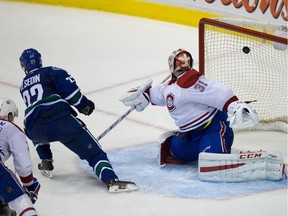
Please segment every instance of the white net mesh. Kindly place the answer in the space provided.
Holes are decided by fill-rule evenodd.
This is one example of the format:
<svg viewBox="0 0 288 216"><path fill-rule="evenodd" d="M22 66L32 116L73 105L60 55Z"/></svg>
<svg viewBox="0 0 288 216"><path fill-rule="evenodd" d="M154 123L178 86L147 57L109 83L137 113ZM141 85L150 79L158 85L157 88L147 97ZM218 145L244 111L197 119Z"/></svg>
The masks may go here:
<svg viewBox="0 0 288 216"><path fill-rule="evenodd" d="M257 102L252 104L259 116L261 123L269 123L270 126L266 125L259 126L258 129L281 130L287 132L287 109L288 105L287 94L287 71L288 49L282 50L275 49L272 41L264 37L260 34L263 32L274 35L275 30L281 26L268 23L257 22L249 20L225 19L221 18L216 20L226 23L241 27L240 32L233 30L229 30L224 26L217 27L209 24L205 24L204 39L204 73L208 78L222 82L231 87L241 101L257 100ZM259 35L253 36L247 34L247 29L259 31ZM280 125L275 125L276 121Z"/></svg>

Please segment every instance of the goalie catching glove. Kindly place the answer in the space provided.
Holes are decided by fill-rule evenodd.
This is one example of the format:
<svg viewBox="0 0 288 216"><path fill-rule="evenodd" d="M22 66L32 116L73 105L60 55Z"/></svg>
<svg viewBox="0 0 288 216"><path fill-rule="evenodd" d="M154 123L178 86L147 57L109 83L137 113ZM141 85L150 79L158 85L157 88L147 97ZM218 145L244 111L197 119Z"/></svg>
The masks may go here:
<svg viewBox="0 0 288 216"><path fill-rule="evenodd" d="M228 108L228 120L230 123L230 127L236 129L240 129L244 128L251 127L259 123L259 118L257 114L253 109L251 105L247 103L249 103L253 101L247 102L241 102L237 101L231 103Z"/></svg>
<svg viewBox="0 0 288 216"><path fill-rule="evenodd" d="M140 87L133 88L120 98L120 100L124 105L128 106L135 107L136 111L140 112L142 111L149 105L150 101L149 95L144 91L148 90L151 86L152 84L152 80L150 80L148 81Z"/></svg>

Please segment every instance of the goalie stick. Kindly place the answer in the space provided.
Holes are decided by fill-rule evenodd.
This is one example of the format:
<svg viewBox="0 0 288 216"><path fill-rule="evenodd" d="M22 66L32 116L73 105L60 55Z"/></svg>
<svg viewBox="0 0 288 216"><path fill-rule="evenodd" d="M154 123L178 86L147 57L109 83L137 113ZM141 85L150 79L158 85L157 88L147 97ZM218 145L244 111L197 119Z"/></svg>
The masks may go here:
<svg viewBox="0 0 288 216"><path fill-rule="evenodd" d="M121 116L110 126L101 134L97 137L98 142L101 139L114 128L127 116L137 107L135 106L133 106ZM167 81L171 76L171 74L170 74L164 78L160 83L161 84Z"/></svg>

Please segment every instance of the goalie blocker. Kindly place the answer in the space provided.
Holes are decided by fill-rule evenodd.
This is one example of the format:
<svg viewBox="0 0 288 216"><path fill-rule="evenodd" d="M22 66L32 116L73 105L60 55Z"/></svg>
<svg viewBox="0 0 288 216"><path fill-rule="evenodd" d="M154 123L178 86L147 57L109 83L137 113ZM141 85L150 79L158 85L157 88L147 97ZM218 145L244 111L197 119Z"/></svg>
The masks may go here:
<svg viewBox="0 0 288 216"><path fill-rule="evenodd" d="M236 154L223 154L207 153L203 152L199 154L198 171L199 179L204 181L219 182L236 182L257 180L261 180L265 179L270 180L280 180L287 177L287 166L283 162L282 156L279 152L256 151L241 152Z"/></svg>

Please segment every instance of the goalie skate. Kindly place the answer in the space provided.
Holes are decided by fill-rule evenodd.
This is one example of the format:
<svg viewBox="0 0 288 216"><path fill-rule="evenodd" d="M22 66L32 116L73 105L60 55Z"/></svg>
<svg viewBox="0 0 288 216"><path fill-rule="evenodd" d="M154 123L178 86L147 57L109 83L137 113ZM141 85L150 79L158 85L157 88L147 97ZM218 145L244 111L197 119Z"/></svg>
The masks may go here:
<svg viewBox="0 0 288 216"><path fill-rule="evenodd" d="M38 164L38 169L40 170L41 174L45 176L45 177L52 178L53 178L53 174L52 169L53 171L54 167L52 163L53 163L53 160L42 160L42 162Z"/></svg>
<svg viewBox="0 0 288 216"><path fill-rule="evenodd" d="M107 184L108 191L112 193L119 192L124 192L133 191L138 189L135 183L128 181L121 181L117 179L114 179L112 180L108 183Z"/></svg>

